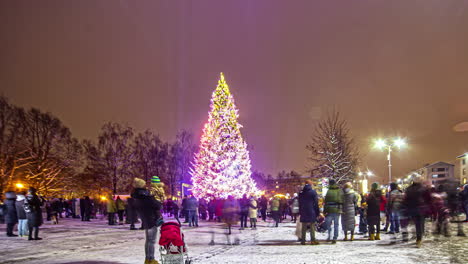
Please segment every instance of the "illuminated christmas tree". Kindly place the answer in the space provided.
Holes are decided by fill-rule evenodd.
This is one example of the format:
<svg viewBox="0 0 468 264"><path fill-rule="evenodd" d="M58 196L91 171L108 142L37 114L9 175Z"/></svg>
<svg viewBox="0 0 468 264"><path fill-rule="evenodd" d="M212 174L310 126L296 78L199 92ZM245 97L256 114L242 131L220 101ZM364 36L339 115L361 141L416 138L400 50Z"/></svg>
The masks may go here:
<svg viewBox="0 0 468 264"><path fill-rule="evenodd" d="M255 183L251 177L251 164L247 145L242 138L240 131L241 125L237 122L238 114L232 95L222 73L217 87L212 95L211 104L208 120L204 127L199 150L195 157L194 166L192 173L193 188L192 191L197 198L205 197L214 198L225 198L229 195L239 198L245 194L249 195L258 191L256 187Z"/></svg>

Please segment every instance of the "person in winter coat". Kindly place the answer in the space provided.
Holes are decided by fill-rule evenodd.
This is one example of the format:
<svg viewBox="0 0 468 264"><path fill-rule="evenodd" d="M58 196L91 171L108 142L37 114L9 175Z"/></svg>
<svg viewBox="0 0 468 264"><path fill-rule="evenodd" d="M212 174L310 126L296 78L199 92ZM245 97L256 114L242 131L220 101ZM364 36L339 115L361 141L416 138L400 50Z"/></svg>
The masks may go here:
<svg viewBox="0 0 468 264"><path fill-rule="evenodd" d="M194 226L194 227L198 227L198 210L199 204L197 199L192 195L190 195L186 203L186 209L188 213L189 227Z"/></svg>
<svg viewBox="0 0 468 264"><path fill-rule="evenodd" d="M142 222L142 226L145 230L145 264L155 264L159 263L155 259L155 246L158 229L158 227L162 225L163 221L162 217L161 212L162 203L154 198L156 197L151 194L148 190L144 188L146 184L144 180L137 178L135 178L133 183L134 189L131 195L131 197L135 199L135 207L138 214Z"/></svg>
<svg viewBox="0 0 468 264"><path fill-rule="evenodd" d="M127 221L129 222L130 226L130 230L137 230L137 227L136 229L135 224L138 220L138 216L136 210L135 204L135 200L133 197L129 197L127 200Z"/></svg>
<svg viewBox="0 0 468 264"><path fill-rule="evenodd" d="M121 196L117 196L117 198L115 202L117 210L117 212L119 220L119 225L123 225L124 221L124 219L125 205L124 201L119 197Z"/></svg>
<svg viewBox="0 0 468 264"><path fill-rule="evenodd" d="M188 223L189 221L189 219L186 206L188 198L188 196L186 195L184 195L184 198L183 198L181 203L182 211L181 210L182 215L184 218L184 223Z"/></svg>
<svg viewBox="0 0 468 264"><path fill-rule="evenodd" d="M401 212L400 214L401 204L403 199L403 195L402 191L398 189L398 185L395 183L391 183L390 186L390 190L389 197L387 205L388 208L390 213L390 220L391 222L389 235L390 234L400 233L400 218Z"/></svg>
<svg viewBox="0 0 468 264"><path fill-rule="evenodd" d="M16 204L16 193L12 191L10 191L5 193L6 200L5 201L6 214L5 221L7 225L6 232L6 233L8 237L16 237L19 235L13 234L14 225L15 226L18 222L18 220L16 208L15 202Z"/></svg>
<svg viewBox="0 0 468 264"><path fill-rule="evenodd" d="M228 228L228 234L231 235L231 231L232 225L237 224L239 211L239 206L237 202L234 198L233 196L229 195L226 201L224 202L223 207L223 219Z"/></svg>
<svg viewBox="0 0 468 264"><path fill-rule="evenodd" d="M217 221L217 222L221 222L223 217L223 213L224 201L223 199L217 199L215 205L215 214Z"/></svg>
<svg viewBox="0 0 468 264"><path fill-rule="evenodd" d="M278 225L280 221L281 216L280 207L280 201L279 197L275 196L274 196L270 203L271 216L275 222L275 227L278 227Z"/></svg>
<svg viewBox="0 0 468 264"><path fill-rule="evenodd" d="M291 211L291 221L295 223L296 223L298 214L299 214L299 201L297 193L294 193L294 196L290 203Z"/></svg>
<svg viewBox="0 0 468 264"><path fill-rule="evenodd" d="M263 195L262 195L258 202L258 205L260 209L261 217L264 222L266 222L267 213L268 202L267 198Z"/></svg>
<svg viewBox="0 0 468 264"><path fill-rule="evenodd" d="M166 199L165 194L164 185L158 176L153 176L151 179L151 184L150 191L151 195L153 195L157 201L159 201L162 205Z"/></svg>
<svg viewBox="0 0 468 264"><path fill-rule="evenodd" d="M317 218L320 214L318 203L318 196L315 190L312 189L311 182L308 182L304 187L300 194L298 199L299 207L300 221L302 226L301 229L301 244L305 246L307 228L310 230L311 244L313 245L317 245L319 244L315 237L315 225Z"/></svg>
<svg viewBox="0 0 468 264"><path fill-rule="evenodd" d="M329 189L326 194L324 202L324 212L326 216L325 220L328 231L328 240L331 240L331 225L334 221L334 234L333 238L332 243L335 244L338 237L338 230L340 218L342 212L343 198L343 193L341 189L337 186L335 180L331 179L329 182Z"/></svg>
<svg viewBox="0 0 468 264"><path fill-rule="evenodd" d="M43 223L42 211L41 207L44 203L44 199L39 197L36 193L36 189L31 186L28 191L25 202L24 207L27 216L28 222L29 233L28 240L43 240L39 236L39 228ZM32 236L34 232L34 237Z"/></svg>
<svg viewBox="0 0 468 264"><path fill-rule="evenodd" d="M381 202L383 198L382 192L379 188L379 184L375 182L371 186L371 190L366 200L367 208L367 218L369 233L369 240L380 240L380 214Z"/></svg>
<svg viewBox="0 0 468 264"><path fill-rule="evenodd" d="M208 211L209 221L214 220L215 213L217 200L215 198L211 200L208 203Z"/></svg>
<svg viewBox="0 0 468 264"><path fill-rule="evenodd" d="M240 221L241 225L240 230L242 230L245 228L247 228L247 220L249 213L249 201L246 194L244 194L242 198L238 200L239 205L240 209Z"/></svg>
<svg viewBox="0 0 468 264"><path fill-rule="evenodd" d="M15 203L18 220L18 236L23 237L23 236L27 236L28 232L27 218L26 213L24 209L24 205L26 197L25 196L25 192L23 192L19 194L18 193L17 198Z"/></svg>
<svg viewBox="0 0 468 264"><path fill-rule="evenodd" d="M424 233L425 218L427 215L430 202L430 192L428 188L421 183L419 179L414 181L412 185L407 188L405 195L403 199L402 206L404 208L405 216L410 220L414 222L416 229L416 246L419 248L422 244L422 237ZM406 224L402 229L403 240L406 241L408 240L408 234Z"/></svg>
<svg viewBox="0 0 468 264"><path fill-rule="evenodd" d="M108 222L109 225L115 225L115 214L118 212L116 202L114 199L112 195L110 195L107 202L107 206Z"/></svg>
<svg viewBox="0 0 468 264"><path fill-rule="evenodd" d="M350 232L350 241L353 241L354 239L355 220L357 204L358 200L358 196L352 188L352 183L348 182L344 184L343 193L344 193L343 197L342 222L342 226L344 233L344 241L348 241L348 232Z"/></svg>
<svg viewBox="0 0 468 264"><path fill-rule="evenodd" d="M249 201L249 207L248 212L250 220L250 227L254 230L256 229L256 225L258 216L258 211L257 202L254 196L251 196L250 200Z"/></svg>
<svg viewBox="0 0 468 264"><path fill-rule="evenodd" d="M359 222L359 227L358 225L359 233L357 234L362 235L366 235L368 231L368 228L366 210L367 205L366 200L366 196L363 194L359 194L358 204Z"/></svg>

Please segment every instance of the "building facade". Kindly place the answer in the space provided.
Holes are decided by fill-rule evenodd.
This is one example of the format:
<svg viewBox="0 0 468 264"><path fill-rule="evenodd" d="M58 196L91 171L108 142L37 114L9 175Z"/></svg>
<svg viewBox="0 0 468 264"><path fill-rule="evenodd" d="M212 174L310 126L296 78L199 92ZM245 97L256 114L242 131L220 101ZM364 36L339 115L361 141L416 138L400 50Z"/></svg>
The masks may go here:
<svg viewBox="0 0 468 264"><path fill-rule="evenodd" d="M468 180L468 153L465 153L465 154L458 156L457 159L458 163L456 167L457 171L456 170L456 175L458 175L459 180L461 184L466 184L468 183L467 178Z"/></svg>
<svg viewBox="0 0 468 264"><path fill-rule="evenodd" d="M431 182L434 185L438 185L441 181L448 180L458 180L455 176L455 165L449 163L443 162L437 162L426 166L421 170L422 174L422 175L426 180Z"/></svg>

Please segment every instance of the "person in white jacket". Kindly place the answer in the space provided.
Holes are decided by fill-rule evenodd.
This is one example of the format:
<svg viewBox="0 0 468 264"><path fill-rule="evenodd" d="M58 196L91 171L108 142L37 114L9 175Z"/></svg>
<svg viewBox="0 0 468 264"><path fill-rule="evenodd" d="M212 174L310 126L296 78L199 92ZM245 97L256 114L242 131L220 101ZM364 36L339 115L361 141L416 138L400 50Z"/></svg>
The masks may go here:
<svg viewBox="0 0 468 264"><path fill-rule="evenodd" d="M258 209L257 202L254 196L251 196L250 200L249 201L249 213L250 223L250 227L254 230L256 229L256 225L258 216Z"/></svg>

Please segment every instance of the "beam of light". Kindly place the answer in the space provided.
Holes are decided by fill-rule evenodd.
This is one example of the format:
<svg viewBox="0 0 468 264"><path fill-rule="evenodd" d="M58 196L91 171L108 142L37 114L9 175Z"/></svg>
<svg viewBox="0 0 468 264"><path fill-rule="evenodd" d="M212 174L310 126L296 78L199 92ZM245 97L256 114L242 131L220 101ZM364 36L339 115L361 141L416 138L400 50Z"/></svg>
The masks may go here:
<svg viewBox="0 0 468 264"><path fill-rule="evenodd" d="M386 142L384 139L377 139L374 143L374 147L378 149L385 149L383 148L387 147L387 143Z"/></svg>

